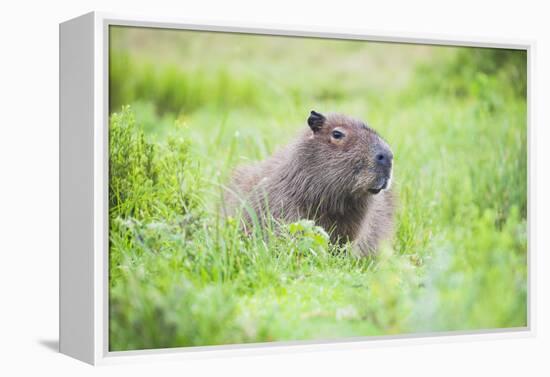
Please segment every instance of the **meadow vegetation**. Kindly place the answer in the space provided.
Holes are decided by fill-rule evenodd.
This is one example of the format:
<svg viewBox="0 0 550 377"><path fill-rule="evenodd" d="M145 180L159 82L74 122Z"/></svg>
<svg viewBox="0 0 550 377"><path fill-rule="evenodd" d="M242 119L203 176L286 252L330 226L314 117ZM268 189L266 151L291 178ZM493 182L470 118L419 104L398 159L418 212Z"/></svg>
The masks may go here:
<svg viewBox="0 0 550 377"><path fill-rule="evenodd" d="M121 350L273 341L328 339L363 336L518 327L527 326L527 196L526 53L519 51L387 44L367 42L217 34L112 27L110 70L109 256L110 350ZM238 219L220 217L221 193L234 166L264 158L299 134L311 109L323 112L338 111L366 119L390 144L395 156L395 187L399 200L396 235L375 257L357 259L348 246L332 246L325 231L306 220L286 225L276 232L243 234Z"/></svg>

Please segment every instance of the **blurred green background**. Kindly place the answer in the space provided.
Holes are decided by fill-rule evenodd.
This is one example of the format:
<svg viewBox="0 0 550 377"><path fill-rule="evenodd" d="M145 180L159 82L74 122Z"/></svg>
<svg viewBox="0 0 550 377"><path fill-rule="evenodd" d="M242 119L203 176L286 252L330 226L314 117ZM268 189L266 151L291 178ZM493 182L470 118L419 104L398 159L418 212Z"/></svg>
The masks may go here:
<svg viewBox="0 0 550 377"><path fill-rule="evenodd" d="M111 26L110 33L110 350L117 350L289 340L329 339L361 336L518 327L527 326L527 244L526 55L524 51L231 34ZM395 156L395 188L399 198L396 237L376 257L357 259L350 255L349 245L338 251L323 231L305 220L290 225L267 238L243 235L234 219L227 221L218 215L222 188L235 166L264 158L295 137L306 125L305 121L310 110L340 112L364 119L390 143Z"/></svg>

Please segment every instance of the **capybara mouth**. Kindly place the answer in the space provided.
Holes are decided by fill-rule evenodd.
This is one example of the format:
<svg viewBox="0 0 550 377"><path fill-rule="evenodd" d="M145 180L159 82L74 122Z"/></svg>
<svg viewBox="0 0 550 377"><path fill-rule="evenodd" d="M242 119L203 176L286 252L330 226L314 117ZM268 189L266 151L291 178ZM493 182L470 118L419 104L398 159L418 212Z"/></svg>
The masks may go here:
<svg viewBox="0 0 550 377"><path fill-rule="evenodd" d="M368 189L369 192L376 195L377 194L388 187L390 181L390 177L383 177L379 179L378 178L377 184L375 187L371 188Z"/></svg>

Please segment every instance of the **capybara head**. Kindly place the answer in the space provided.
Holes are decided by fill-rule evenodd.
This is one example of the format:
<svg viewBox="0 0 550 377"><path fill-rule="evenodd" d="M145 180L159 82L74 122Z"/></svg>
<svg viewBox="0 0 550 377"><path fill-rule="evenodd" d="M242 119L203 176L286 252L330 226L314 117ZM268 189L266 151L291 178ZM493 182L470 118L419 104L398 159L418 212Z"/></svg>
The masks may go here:
<svg viewBox="0 0 550 377"><path fill-rule="evenodd" d="M361 121L341 114L330 114L326 116L315 111L311 111L307 121L312 133L303 146L302 154L310 160L307 165L314 168L318 184L327 185L333 185L343 194L376 194L390 187L392 175L393 155L388 145L376 132Z"/></svg>

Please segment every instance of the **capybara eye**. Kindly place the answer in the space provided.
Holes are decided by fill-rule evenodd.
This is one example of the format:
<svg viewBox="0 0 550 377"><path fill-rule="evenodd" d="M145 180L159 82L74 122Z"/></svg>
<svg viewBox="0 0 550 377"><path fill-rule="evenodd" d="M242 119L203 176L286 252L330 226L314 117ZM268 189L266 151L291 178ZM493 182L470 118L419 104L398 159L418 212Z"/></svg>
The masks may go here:
<svg viewBox="0 0 550 377"><path fill-rule="evenodd" d="M332 131L332 136L333 138L338 140L343 138L345 136L344 133L343 133L339 131L336 130Z"/></svg>

